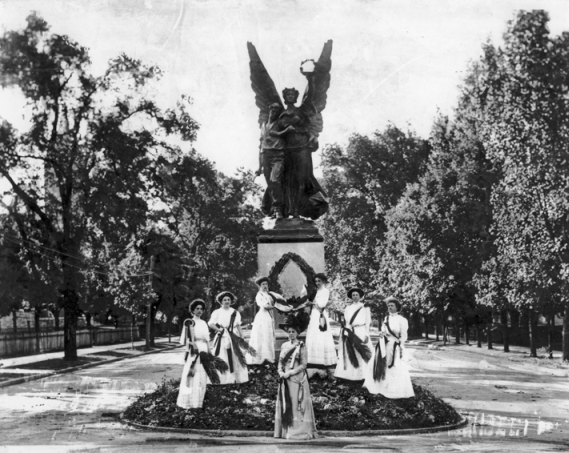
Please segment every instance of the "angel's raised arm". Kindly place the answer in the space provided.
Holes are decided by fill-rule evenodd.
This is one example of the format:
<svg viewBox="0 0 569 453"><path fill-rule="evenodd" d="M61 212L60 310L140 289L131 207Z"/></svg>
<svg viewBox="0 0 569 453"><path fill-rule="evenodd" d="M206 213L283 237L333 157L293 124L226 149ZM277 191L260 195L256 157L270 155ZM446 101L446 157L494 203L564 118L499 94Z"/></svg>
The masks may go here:
<svg viewBox="0 0 569 453"><path fill-rule="evenodd" d="M327 91L330 85L331 76L330 75L331 66L332 40L328 40L324 45L320 58L315 63L314 71L310 74L306 74L308 81L308 85L303 97L303 104L308 103L312 103L315 113L320 113L325 109L327 98Z"/></svg>
<svg viewBox="0 0 569 453"><path fill-rule="evenodd" d="M253 44L248 41L247 45L250 61L251 81L251 85L255 95L256 106L260 109L259 120L260 125L264 124L267 120L269 116L269 106L274 103L278 103L282 108L282 102L274 84L259 56Z"/></svg>

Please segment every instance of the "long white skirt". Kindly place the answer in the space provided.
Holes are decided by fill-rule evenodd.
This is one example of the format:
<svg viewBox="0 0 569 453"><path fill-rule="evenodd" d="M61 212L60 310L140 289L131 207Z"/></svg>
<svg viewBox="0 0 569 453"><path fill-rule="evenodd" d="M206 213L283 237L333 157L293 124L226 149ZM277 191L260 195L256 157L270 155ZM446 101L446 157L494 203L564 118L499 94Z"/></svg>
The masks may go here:
<svg viewBox="0 0 569 453"><path fill-rule="evenodd" d="M374 358L373 356L365 370L365 380L363 385L371 394L381 394L386 397L392 399L409 398L415 396L413 389L408 367L407 363L401 358L399 346L395 351L395 359L393 367L386 369L386 375L384 380L378 382L373 379L373 372ZM386 344L386 362L388 368L391 363L393 355L393 349L394 341L388 341Z"/></svg>
<svg viewBox="0 0 569 453"><path fill-rule="evenodd" d="M275 339L274 322L270 312L264 309L260 309L260 311L256 314L251 332L251 335L249 345L256 350L257 354L255 357L247 354L247 363L251 365L254 364L262 364L265 360L274 364L275 358Z"/></svg>
<svg viewBox="0 0 569 453"><path fill-rule="evenodd" d="M335 371L335 377L348 380L357 381L362 381L365 377L365 371L368 365L362 358L356 350L356 356L358 360L359 366L358 368L354 367L347 356L347 351L346 354L346 360L344 360L343 345L342 339L340 337L338 347L338 362ZM359 326L354 328L354 332L362 341L365 337L365 326ZM367 344L371 351L373 352L373 347L369 336Z"/></svg>
<svg viewBox="0 0 569 453"><path fill-rule="evenodd" d="M315 367L327 367L337 364L337 357L333 335L329 323L329 319L326 310L324 313L327 325L327 330L322 332L319 328L320 324L320 313L317 309L312 309L310 317L310 321L307 329L306 340L307 356L308 368Z"/></svg>
<svg viewBox="0 0 569 453"><path fill-rule="evenodd" d="M224 373L220 373L220 385L248 382L248 371L247 367L241 365L232 349L231 349L234 371L232 372L228 371ZM228 348L231 344L231 341L229 337L229 333L225 331L221 340L221 347L217 356L223 360L229 365L228 354ZM212 350L215 354L215 345L213 345Z"/></svg>
<svg viewBox="0 0 569 453"><path fill-rule="evenodd" d="M208 381L207 375L198 357L194 368L195 372L194 376L189 376L190 368L193 361L193 357L189 357L183 368L177 401L177 405L186 409L202 407Z"/></svg>

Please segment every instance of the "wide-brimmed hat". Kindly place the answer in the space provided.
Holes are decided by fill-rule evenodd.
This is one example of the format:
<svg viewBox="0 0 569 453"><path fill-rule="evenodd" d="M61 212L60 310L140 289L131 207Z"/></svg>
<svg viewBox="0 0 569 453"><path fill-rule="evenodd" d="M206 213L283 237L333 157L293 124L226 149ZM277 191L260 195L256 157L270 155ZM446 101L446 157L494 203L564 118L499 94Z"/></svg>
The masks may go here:
<svg viewBox="0 0 569 453"><path fill-rule="evenodd" d="M259 277L255 282L259 287L264 281L269 282L269 278L267 277Z"/></svg>
<svg viewBox="0 0 569 453"><path fill-rule="evenodd" d="M204 300L199 298L192 301L189 306L190 307L190 311L193 312L196 308L197 306L201 305L205 311L206 305L206 304Z"/></svg>
<svg viewBox="0 0 569 453"><path fill-rule="evenodd" d="M329 282L327 276L323 273L317 273L314 277L314 279L318 279L317 278L321 280L325 283Z"/></svg>
<svg viewBox="0 0 569 453"><path fill-rule="evenodd" d="M284 323L279 324L279 328L286 330L291 327L295 329L299 334L303 332L308 326L310 320L309 315L303 311L299 311L288 314L286 318Z"/></svg>
<svg viewBox="0 0 569 453"><path fill-rule="evenodd" d="M384 302L387 304L392 303L394 303L395 304L397 308L397 312L400 312L402 307L402 303L396 298L392 296L386 298Z"/></svg>
<svg viewBox="0 0 569 453"><path fill-rule="evenodd" d="M235 295L229 291L223 291L217 295L216 298L217 303L221 305L221 302L224 297L227 296L231 299L231 301L230 305L234 305L237 301L237 299Z"/></svg>
<svg viewBox="0 0 569 453"><path fill-rule="evenodd" d="M361 288L355 287L351 287L347 292L347 297L351 299L352 299L353 292L354 293L358 292L360 296L360 300L364 298L365 293L364 292Z"/></svg>

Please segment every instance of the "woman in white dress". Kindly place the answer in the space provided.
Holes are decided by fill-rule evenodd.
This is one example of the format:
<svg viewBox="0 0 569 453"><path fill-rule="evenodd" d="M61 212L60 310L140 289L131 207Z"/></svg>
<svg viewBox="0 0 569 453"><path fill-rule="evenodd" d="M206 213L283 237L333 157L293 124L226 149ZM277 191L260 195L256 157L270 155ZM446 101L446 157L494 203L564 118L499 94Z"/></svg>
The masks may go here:
<svg viewBox="0 0 569 453"><path fill-rule="evenodd" d="M337 364L337 357L334 340L329 324L329 319L327 307L329 303L330 292L326 287L327 278L324 274L320 273L315 275L315 283L317 288L317 292L313 302L311 314L306 336L306 345L308 361L308 368L322 368L327 369Z"/></svg>
<svg viewBox="0 0 569 453"><path fill-rule="evenodd" d="M241 329L241 318L240 313L230 306L235 304L237 300L235 296L229 291L224 291L216 296L216 300L222 306L212 312L209 322L209 326L216 332L212 347L214 355L225 361L229 365L229 370L220 376L220 384L226 384L243 383L248 381L248 372L244 350L254 354L254 350L250 349L243 339L243 335Z"/></svg>
<svg viewBox="0 0 569 453"><path fill-rule="evenodd" d="M407 364L403 359L405 352L405 343L407 339L408 321L398 313L401 309L401 304L397 299L390 297L386 301L389 312L382 325L378 347L376 347L374 360L370 360L366 369L366 375L364 385L371 394L380 394L391 399L407 398L415 396ZM383 347L382 342L385 342Z"/></svg>
<svg viewBox="0 0 569 453"><path fill-rule="evenodd" d="M201 299L197 299L191 302L190 307L193 317L184 321L182 333L180 339L180 344L186 345L185 360L177 401L177 405L186 409L202 407L207 384L211 382L208 376L209 374L214 382L218 381L217 371L227 370L227 365L215 360L209 353L209 329L207 323L201 319L205 309L205 302Z"/></svg>
<svg viewBox="0 0 569 453"><path fill-rule="evenodd" d="M359 288L350 288L347 293L347 298L353 302L346 307L343 317L344 320L340 335L338 355L338 362L335 372L335 377L353 381L363 381L365 369L372 356L372 345L370 336L371 316L370 309L364 306L362 300L364 296L364 292Z"/></svg>
<svg viewBox="0 0 569 453"><path fill-rule="evenodd" d="M260 311L256 314L251 332L249 344L256 352L256 356L247 355L247 364L252 365L258 365L266 362L275 363L275 348L274 343L275 339L274 316L273 312L274 308L274 303L269 291L269 279L265 276L256 281L259 288L255 301Z"/></svg>

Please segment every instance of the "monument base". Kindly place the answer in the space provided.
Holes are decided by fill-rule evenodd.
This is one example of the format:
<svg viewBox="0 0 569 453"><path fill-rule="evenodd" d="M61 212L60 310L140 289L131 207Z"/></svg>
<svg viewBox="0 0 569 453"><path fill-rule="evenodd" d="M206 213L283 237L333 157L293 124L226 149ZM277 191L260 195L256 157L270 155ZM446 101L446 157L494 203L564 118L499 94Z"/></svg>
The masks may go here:
<svg viewBox="0 0 569 453"><path fill-rule="evenodd" d="M278 262L284 258L288 262L282 263L283 270L290 265L299 267L302 273L306 274L302 261L309 266L314 273L325 272L324 245L323 237L319 234L318 229L312 221L300 219L285 219L277 221L274 228L265 230L260 235L258 241L258 270L259 276L268 276Z"/></svg>
<svg viewBox="0 0 569 453"><path fill-rule="evenodd" d="M299 219L284 219L276 222L274 228L264 230L258 237L258 276L269 277L270 290L280 292L285 298L300 297L309 288L314 289L314 275L325 271L324 246L323 239L313 221ZM284 319L284 315L275 312L275 329Z"/></svg>

